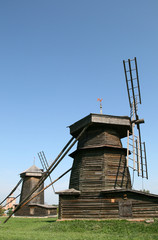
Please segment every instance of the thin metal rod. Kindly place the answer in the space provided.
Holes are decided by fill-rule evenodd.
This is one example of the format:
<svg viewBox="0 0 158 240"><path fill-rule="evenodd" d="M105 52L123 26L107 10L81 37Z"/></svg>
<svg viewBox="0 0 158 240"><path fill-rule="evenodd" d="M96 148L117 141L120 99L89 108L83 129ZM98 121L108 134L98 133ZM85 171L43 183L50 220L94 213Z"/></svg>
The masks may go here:
<svg viewBox="0 0 158 240"><path fill-rule="evenodd" d="M11 195L13 194L22 181L22 179L20 179L20 180L17 184L13 189L7 196L0 204L1 206L5 200Z"/></svg>

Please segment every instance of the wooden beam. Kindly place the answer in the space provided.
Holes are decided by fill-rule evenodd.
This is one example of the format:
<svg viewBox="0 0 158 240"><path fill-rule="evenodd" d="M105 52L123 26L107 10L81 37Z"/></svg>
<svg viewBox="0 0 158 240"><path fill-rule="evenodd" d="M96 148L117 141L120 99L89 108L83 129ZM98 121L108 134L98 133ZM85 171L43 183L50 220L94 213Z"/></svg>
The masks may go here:
<svg viewBox="0 0 158 240"><path fill-rule="evenodd" d="M69 144L71 143L74 138L72 137L70 140L65 146L54 161L50 166L47 171L43 174L38 183L32 190L26 198L25 196L25 199L19 203L19 204L15 209L4 222L5 224L13 214L19 209L20 209L20 208L30 197L41 185L47 178L51 173L57 166L61 161L74 145L78 140L84 133L89 126L88 124L80 133L78 136L71 145ZM70 147L68 149L66 148L70 145ZM66 149L66 153L65 151Z"/></svg>
<svg viewBox="0 0 158 240"><path fill-rule="evenodd" d="M22 179L20 179L20 180L17 184L13 189L7 196L0 204L1 206L5 200L11 195L13 194L22 181Z"/></svg>

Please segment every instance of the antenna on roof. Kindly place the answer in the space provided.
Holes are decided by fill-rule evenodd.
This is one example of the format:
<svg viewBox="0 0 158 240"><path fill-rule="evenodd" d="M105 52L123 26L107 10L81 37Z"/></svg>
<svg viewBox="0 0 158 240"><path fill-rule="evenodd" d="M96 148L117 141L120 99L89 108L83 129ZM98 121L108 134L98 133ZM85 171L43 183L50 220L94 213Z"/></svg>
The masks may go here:
<svg viewBox="0 0 158 240"><path fill-rule="evenodd" d="M100 114L102 114L102 100L104 99L100 98L102 99L98 98L97 101L100 101Z"/></svg>
<svg viewBox="0 0 158 240"><path fill-rule="evenodd" d="M33 165L35 165L35 158L34 156Z"/></svg>

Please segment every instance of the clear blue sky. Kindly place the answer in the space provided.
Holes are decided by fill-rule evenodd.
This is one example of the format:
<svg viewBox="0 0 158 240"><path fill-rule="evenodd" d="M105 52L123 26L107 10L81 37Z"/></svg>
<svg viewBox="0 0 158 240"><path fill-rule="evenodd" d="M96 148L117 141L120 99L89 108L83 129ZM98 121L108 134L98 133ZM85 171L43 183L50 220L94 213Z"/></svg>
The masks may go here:
<svg viewBox="0 0 158 240"><path fill-rule="evenodd" d="M157 123L158 113L157 109L158 83L158 76L157 72L158 60L158 0L152 0L148 1L140 0L129 1L125 0L79 0L55 0L29 0L25 1L17 0L0 0L0 114L1 163L0 186L0 200L4 198L19 180L19 173L30 167L33 163L34 155L36 159L36 166L41 167L36 153L43 150L50 162L54 159L70 137L68 126L90 113L99 113L98 97L103 98L103 113L114 115L129 115L129 107L124 75L122 60L137 57L142 97L142 104L139 108L140 118L145 118L145 123L142 127L142 138L146 141L149 175L149 180L144 182L144 187L154 193L158 194L158 176L157 172L158 166L157 152L158 142L157 138L158 132ZM55 178L68 169L72 165L72 159L67 156L61 165L51 177ZM56 190L68 188L68 176L55 185ZM46 201L50 203L57 202L57 197L51 195L51 189L46 192ZM135 189L141 189L141 179L135 182Z"/></svg>

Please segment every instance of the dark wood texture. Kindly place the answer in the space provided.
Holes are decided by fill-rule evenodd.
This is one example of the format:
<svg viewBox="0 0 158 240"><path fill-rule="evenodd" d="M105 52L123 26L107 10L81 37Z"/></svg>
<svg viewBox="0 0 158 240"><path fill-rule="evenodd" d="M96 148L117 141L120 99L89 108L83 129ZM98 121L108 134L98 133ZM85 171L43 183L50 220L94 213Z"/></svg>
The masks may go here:
<svg viewBox="0 0 158 240"><path fill-rule="evenodd" d="M22 187L20 202L27 196L36 185L39 181L40 177L24 177ZM31 201L30 203L44 204L44 192L42 193L38 196L32 200ZM36 192L34 194L38 193L44 186L44 182L37 191L36 189Z"/></svg>
<svg viewBox="0 0 158 240"><path fill-rule="evenodd" d="M90 196L70 197L72 196L60 196L59 205L59 219L97 219L120 218L158 218L158 198L154 198L143 195L138 195L135 193L128 194L119 192L119 194L112 193L112 194L108 193L98 197Z"/></svg>
<svg viewBox="0 0 158 240"><path fill-rule="evenodd" d="M87 124L91 123L91 124L79 140L78 143L77 150L69 155L74 159L70 179L69 189L59 193L59 219L97 219L120 218L145 218L158 217L158 196L147 194L132 190L129 170L126 164L126 157L127 149L122 148L121 138L125 136L126 131L131 127L129 118L125 117L120 117L106 116L92 114L70 126L70 132L74 137Z"/></svg>
<svg viewBox="0 0 158 240"><path fill-rule="evenodd" d="M92 113L87 116L76 122L70 126L70 132L72 136L76 137L79 132L86 126L89 124L95 125L97 124L107 126L111 126L114 128L112 129L117 129L117 133L118 131L121 138L126 137L127 129L131 131L131 119L127 116L112 116L112 115L96 114Z"/></svg>
<svg viewBox="0 0 158 240"><path fill-rule="evenodd" d="M100 125L101 126L95 126L89 127L85 133L79 141L77 151L76 151L70 155L74 158L70 181L70 188L74 188L78 190L82 191L82 193L89 192L99 192L103 189L120 188L130 188L131 186L129 171L126 165L126 151L122 148L122 144L120 140L119 135L116 131L108 127Z"/></svg>
<svg viewBox="0 0 158 240"><path fill-rule="evenodd" d="M44 205L44 191L40 193L40 192L44 187L44 181L40 186L30 197L31 201L26 204L27 205L23 207L18 210L13 214L16 216L41 216L56 215L57 213L57 207L53 207L48 205ZM21 202L29 195L32 190L39 182L43 174L43 171L35 166L34 164L33 166L28 169L22 173L20 175L23 181L22 186L21 192L20 201ZM31 198L37 194L38 192L39 194L39 195L32 199ZM16 207L18 206L17 204Z"/></svg>
<svg viewBox="0 0 158 240"><path fill-rule="evenodd" d="M132 201L127 200L125 201L119 201L119 216L122 217L132 217Z"/></svg>
<svg viewBox="0 0 158 240"><path fill-rule="evenodd" d="M52 216L57 215L57 207L51 207L53 206L46 207L45 205L43 206L38 205L34 204L35 205L27 205L23 207L24 208L18 210L15 214L15 216L32 216L36 217L38 216L42 217L47 216Z"/></svg>

